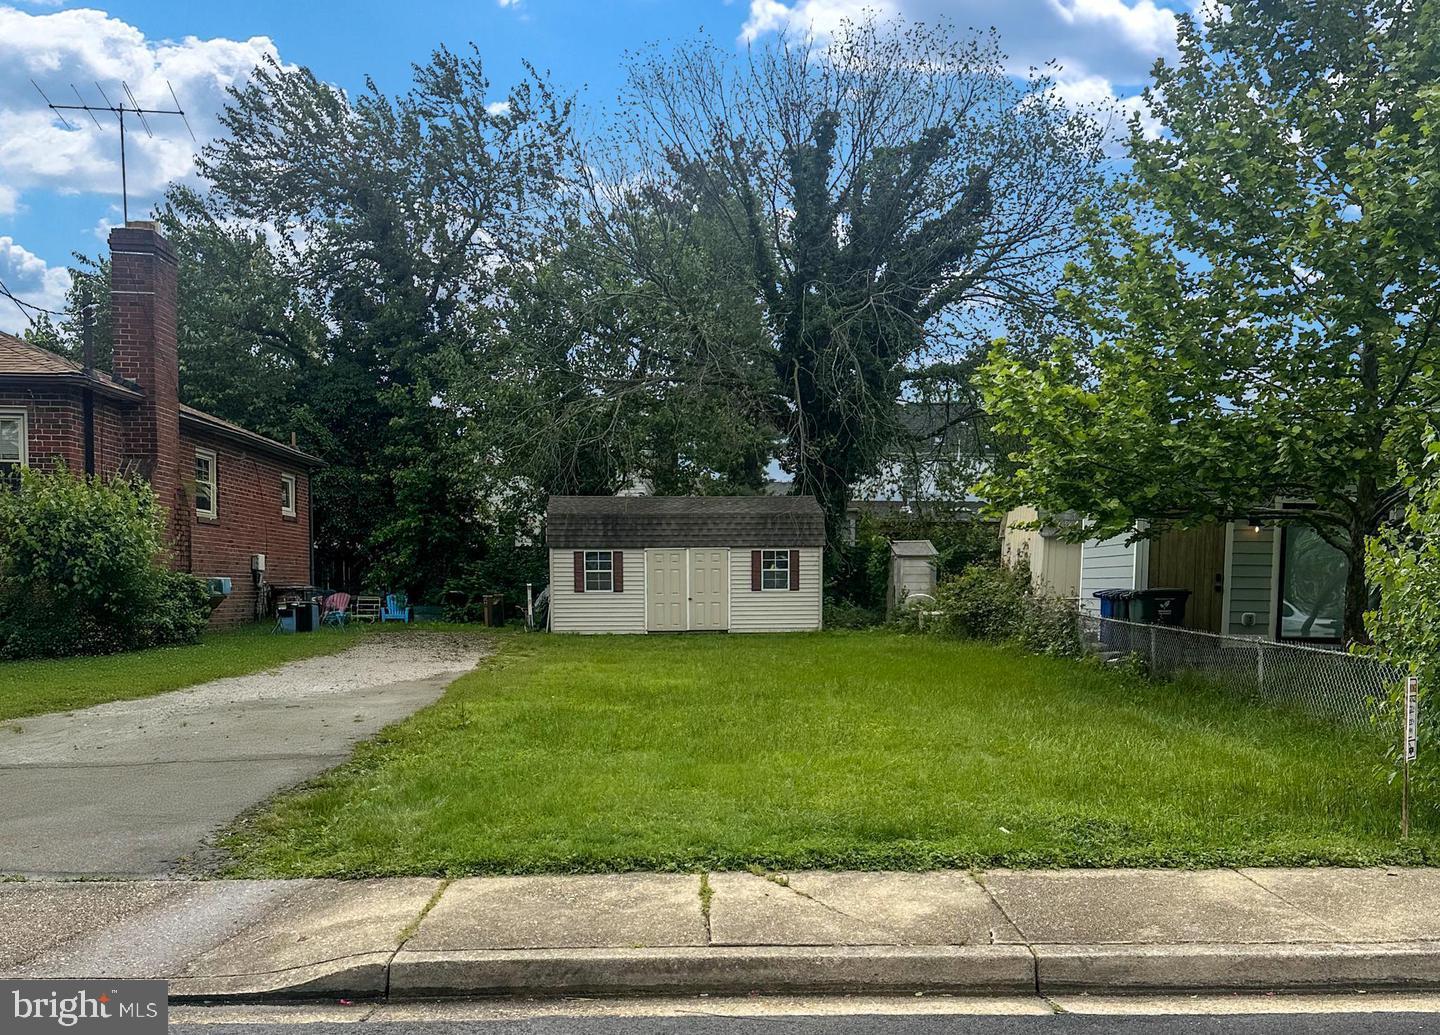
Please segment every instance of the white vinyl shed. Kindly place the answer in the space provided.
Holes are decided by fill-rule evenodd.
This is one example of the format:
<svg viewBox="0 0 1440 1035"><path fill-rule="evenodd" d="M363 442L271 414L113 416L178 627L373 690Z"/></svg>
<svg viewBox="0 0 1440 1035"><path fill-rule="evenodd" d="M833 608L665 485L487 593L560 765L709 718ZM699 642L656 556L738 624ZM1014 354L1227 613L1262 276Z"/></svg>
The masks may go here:
<svg viewBox="0 0 1440 1035"><path fill-rule="evenodd" d="M680 497L646 496L603 497L551 496L547 512L546 532L550 572L549 627L554 632L629 633L707 631L760 632L816 630L822 625L824 518L813 497L786 496Z"/></svg>

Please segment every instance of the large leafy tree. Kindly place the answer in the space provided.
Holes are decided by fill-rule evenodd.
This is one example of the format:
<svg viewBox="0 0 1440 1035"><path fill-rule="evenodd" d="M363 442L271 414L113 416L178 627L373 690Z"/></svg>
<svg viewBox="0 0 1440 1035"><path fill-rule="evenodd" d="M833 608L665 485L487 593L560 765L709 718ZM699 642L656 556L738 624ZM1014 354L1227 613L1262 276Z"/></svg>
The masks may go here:
<svg viewBox="0 0 1440 1035"><path fill-rule="evenodd" d="M997 326L1045 311L1060 259L1072 245L1072 206L1095 185L1100 130L1061 105L1046 78L1016 79L990 37L959 37L948 28L872 21L848 25L827 43L781 37L738 56L703 39L639 56L630 67L618 143L590 156L586 224L596 236L603 272L591 281L616 294L646 334L593 341L589 390L576 406L607 407L638 392L665 393L676 415L708 410L720 399L739 423L757 429L795 479L798 490L818 496L836 529L853 484L876 471L897 431L896 399L919 392L966 400L956 420L976 414L967 377L977 341L988 341Z"/></svg>
<svg viewBox="0 0 1440 1035"><path fill-rule="evenodd" d="M441 588L483 541L481 465L454 388L494 340L497 296L507 269L529 259L566 162L569 107L537 75L524 79L499 104L478 57L441 50L415 71L413 88L396 97L370 84L354 97L317 79L310 71L266 64L234 95L221 120L225 131L197 160L206 194L174 193L165 214L168 230L193 264L182 309L187 392L220 413L276 433L297 427L328 465L316 478L317 537L333 578L347 584L365 578L432 592Z"/></svg>
<svg viewBox="0 0 1440 1035"><path fill-rule="evenodd" d="M1038 352L997 346L987 368L987 403L1014 451L983 489L1000 507L1024 502L1092 515L1099 533L1155 534L1171 526L1247 516L1307 523L1350 560L1345 610L1346 636L1363 637L1365 539L1383 523L1402 493L1400 470L1420 449L1421 430L1440 401L1440 86L1440 6L1430 0L1312 3L1301 0L1239 0L1214 10L1202 25L1180 18L1178 63L1158 65L1143 104L1164 132L1148 137L1137 120L1129 137L1133 165L1106 206L1085 209L1086 255L1070 272L1061 300L1072 329Z"/></svg>

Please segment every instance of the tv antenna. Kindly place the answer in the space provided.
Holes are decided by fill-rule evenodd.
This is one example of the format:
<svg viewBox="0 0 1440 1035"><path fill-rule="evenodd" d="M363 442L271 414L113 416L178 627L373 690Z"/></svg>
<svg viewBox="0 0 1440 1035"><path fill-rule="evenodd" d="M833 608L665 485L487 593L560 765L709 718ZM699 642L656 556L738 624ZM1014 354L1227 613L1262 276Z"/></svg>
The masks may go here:
<svg viewBox="0 0 1440 1035"><path fill-rule="evenodd" d="M127 83L121 80L123 96L119 105L113 103L97 81L95 86L105 103L101 105L88 104L75 85L70 84L79 104L55 104L32 78L32 84L50 109L54 111L66 129L75 129L62 113L66 111L83 111L88 113L98 130L102 127L95 113L107 111L116 117L119 127L121 172L122 176L122 210L124 221L128 223L128 191L125 134L125 115L136 116L149 138L154 136L146 115L173 115L181 118L193 141L199 144L170 83L166 80L167 87L175 104L175 109L151 109L141 107Z"/></svg>

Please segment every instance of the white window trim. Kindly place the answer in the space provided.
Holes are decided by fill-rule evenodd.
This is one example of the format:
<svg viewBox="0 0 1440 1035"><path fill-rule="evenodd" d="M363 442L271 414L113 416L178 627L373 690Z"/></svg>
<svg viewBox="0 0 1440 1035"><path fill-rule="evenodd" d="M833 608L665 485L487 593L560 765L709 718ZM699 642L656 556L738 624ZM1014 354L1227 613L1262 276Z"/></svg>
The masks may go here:
<svg viewBox="0 0 1440 1035"><path fill-rule="evenodd" d="M289 507L285 506L282 498L281 514L285 517L295 517L297 513L297 479L294 474L282 473L281 478L282 486L288 486L289 492Z"/></svg>
<svg viewBox="0 0 1440 1035"><path fill-rule="evenodd" d="M790 548L781 549L761 548L760 592L769 592L790 591ZM765 557L767 553L783 557L785 578L783 586L767 586L765 577L767 573L765 566ZM777 572L783 570L777 566L770 568L771 572Z"/></svg>
<svg viewBox="0 0 1440 1035"><path fill-rule="evenodd" d="M210 490L210 508L206 510L199 509L198 500L198 491L195 512L198 517L211 518L218 518L218 464L216 452L208 449L196 448L195 453L197 459L203 458L208 459L210 467L210 480L205 483L200 483L197 477L197 485L206 484Z"/></svg>
<svg viewBox="0 0 1440 1035"><path fill-rule="evenodd" d="M614 593L614 550L584 550L583 555L584 573L584 593ZM608 575L608 585L601 587L597 586L592 587L590 583L590 576L592 572L597 575ZM595 556L597 565L602 554L609 562L609 569L590 569L590 563L591 555Z"/></svg>
<svg viewBox="0 0 1440 1035"><path fill-rule="evenodd" d="M18 419L20 428L18 464L22 467L28 466L28 413L22 409L0 409L0 419Z"/></svg>

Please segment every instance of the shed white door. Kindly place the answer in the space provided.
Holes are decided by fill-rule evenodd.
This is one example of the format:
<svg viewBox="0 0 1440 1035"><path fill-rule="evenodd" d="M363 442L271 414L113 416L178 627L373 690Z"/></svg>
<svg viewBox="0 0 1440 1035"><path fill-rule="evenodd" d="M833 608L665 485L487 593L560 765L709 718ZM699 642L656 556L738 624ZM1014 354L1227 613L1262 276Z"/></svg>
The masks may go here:
<svg viewBox="0 0 1440 1035"><path fill-rule="evenodd" d="M690 554L690 629L695 630L727 630L729 623L729 551L725 549L691 549Z"/></svg>
<svg viewBox="0 0 1440 1035"><path fill-rule="evenodd" d="M648 607L647 631L682 631L686 630L687 600L687 551L683 549L646 550L647 592Z"/></svg>

